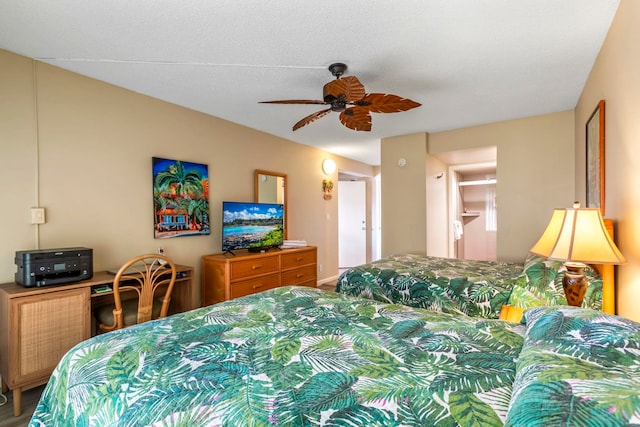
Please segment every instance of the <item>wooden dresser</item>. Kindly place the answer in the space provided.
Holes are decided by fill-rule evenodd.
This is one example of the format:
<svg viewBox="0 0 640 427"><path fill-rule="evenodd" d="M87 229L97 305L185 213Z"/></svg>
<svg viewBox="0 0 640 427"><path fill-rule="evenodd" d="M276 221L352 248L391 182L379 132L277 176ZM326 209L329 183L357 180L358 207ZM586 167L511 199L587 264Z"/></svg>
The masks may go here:
<svg viewBox="0 0 640 427"><path fill-rule="evenodd" d="M201 305L204 306L282 286L295 285L317 287L317 248L313 246L308 246L303 248L273 250L262 253L250 253L246 251L236 251L236 255L226 254L220 254L206 255L202 257L201 288Z"/></svg>

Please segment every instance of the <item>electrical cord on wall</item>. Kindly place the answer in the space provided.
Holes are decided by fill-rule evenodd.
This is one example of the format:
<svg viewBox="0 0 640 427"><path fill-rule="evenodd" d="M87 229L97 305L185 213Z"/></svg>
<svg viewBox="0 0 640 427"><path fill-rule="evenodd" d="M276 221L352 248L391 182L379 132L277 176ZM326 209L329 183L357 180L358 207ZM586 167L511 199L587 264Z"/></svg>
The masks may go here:
<svg viewBox="0 0 640 427"><path fill-rule="evenodd" d="M0 391L0 406L2 406L6 404L8 400L8 398L3 394L1 390ZM0 385L2 382L2 378L0 374Z"/></svg>

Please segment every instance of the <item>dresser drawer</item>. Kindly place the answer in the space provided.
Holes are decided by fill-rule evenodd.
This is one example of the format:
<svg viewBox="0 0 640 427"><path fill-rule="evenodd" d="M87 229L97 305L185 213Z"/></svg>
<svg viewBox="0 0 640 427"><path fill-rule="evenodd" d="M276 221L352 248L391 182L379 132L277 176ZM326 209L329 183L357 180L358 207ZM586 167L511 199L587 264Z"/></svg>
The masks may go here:
<svg viewBox="0 0 640 427"><path fill-rule="evenodd" d="M277 273L235 283L231 285L231 298L235 298L248 295L278 287L280 284L280 275Z"/></svg>
<svg viewBox="0 0 640 427"><path fill-rule="evenodd" d="M231 263L230 268L230 280L233 281L239 280L262 274L266 274L279 271L279 257L276 255L272 256L268 256L242 261Z"/></svg>
<svg viewBox="0 0 640 427"><path fill-rule="evenodd" d="M308 266L303 267L293 270L282 272L282 286L296 285L312 280L316 280L316 266L317 265L313 264Z"/></svg>
<svg viewBox="0 0 640 427"><path fill-rule="evenodd" d="M282 256L282 270L293 268L317 262L316 261L316 257L315 250L308 250L294 253L284 254Z"/></svg>

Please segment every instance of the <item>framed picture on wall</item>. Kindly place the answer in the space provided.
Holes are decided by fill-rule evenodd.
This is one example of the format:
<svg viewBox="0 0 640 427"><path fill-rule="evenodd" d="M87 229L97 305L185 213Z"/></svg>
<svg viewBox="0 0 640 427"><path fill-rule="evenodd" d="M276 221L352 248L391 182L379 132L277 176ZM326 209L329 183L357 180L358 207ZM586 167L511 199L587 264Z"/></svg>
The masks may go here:
<svg viewBox="0 0 640 427"><path fill-rule="evenodd" d="M154 237L160 239L194 235L210 235L209 191L208 166L203 164L153 157L152 159L154 211Z"/></svg>
<svg viewBox="0 0 640 427"><path fill-rule="evenodd" d="M605 143L605 100L600 100L597 106L589 118L586 124L586 201L587 207L595 207L600 208L603 217L605 213L605 186L604 165Z"/></svg>

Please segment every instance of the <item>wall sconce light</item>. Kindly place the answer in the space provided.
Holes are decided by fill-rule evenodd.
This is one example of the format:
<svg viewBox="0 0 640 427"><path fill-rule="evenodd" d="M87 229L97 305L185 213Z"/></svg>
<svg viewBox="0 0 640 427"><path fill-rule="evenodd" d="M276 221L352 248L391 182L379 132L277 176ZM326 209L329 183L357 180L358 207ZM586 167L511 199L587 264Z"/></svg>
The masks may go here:
<svg viewBox="0 0 640 427"><path fill-rule="evenodd" d="M325 159L322 164L322 168L323 172L327 175L330 175L334 173L336 169L336 164L334 160L330 159Z"/></svg>

